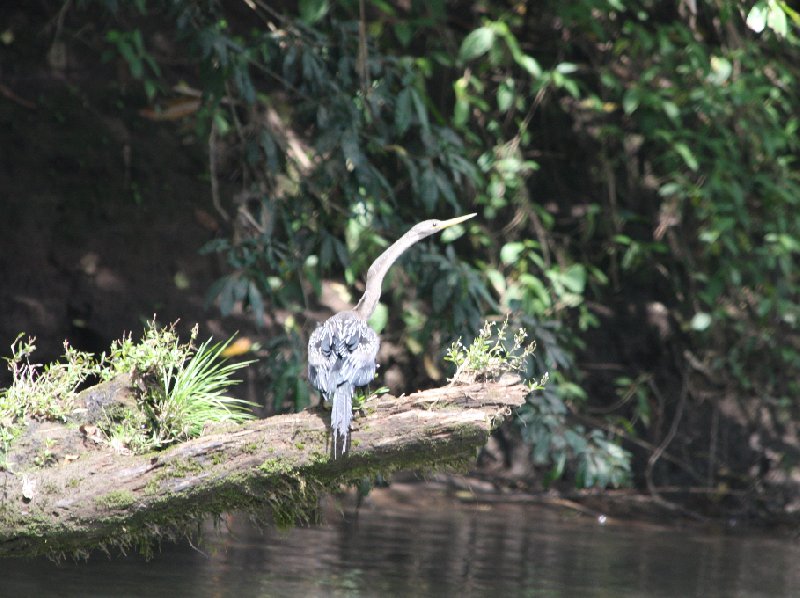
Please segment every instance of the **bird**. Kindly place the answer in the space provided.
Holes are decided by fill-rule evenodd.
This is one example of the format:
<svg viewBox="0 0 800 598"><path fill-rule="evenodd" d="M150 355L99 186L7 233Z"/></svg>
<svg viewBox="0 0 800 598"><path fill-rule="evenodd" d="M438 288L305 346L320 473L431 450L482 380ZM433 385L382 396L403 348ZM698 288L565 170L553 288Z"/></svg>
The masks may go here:
<svg viewBox="0 0 800 598"><path fill-rule="evenodd" d="M472 214L444 220L430 219L416 224L375 259L367 273L364 293L354 308L335 314L323 323L318 325L309 338L308 349L308 377L312 386L320 392L325 403L331 405L331 427L334 460L341 443L341 454L346 453L352 415L352 399L356 388L368 385L375 377L380 340L377 334L367 323L380 299L382 282L391 266L408 248L424 238L476 216Z"/></svg>

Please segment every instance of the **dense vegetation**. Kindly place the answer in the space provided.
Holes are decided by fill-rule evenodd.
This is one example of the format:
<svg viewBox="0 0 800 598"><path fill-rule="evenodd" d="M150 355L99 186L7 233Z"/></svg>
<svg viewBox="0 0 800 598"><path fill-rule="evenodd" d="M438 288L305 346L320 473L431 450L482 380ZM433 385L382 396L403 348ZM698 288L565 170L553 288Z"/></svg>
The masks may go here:
<svg viewBox="0 0 800 598"><path fill-rule="evenodd" d="M283 5L260 1L84 0L46 3L58 28L53 42L124 65L116 93L140 99L146 118L190 124L207 153L208 186L226 233L204 250L224 256L228 271L208 292L224 314L246 306L259 324L271 323L264 374L269 378L274 407L308 405L309 391L303 374L308 311L316 306L325 279L339 279L356 288L371 260L401 232L424 216L444 217L477 209L481 217L439 242L426 242L392 271L375 325L410 357L397 357L399 364L421 364L424 355L443 355L451 339L476 337L485 317L508 315L537 342L530 374L538 379L549 371L550 384L521 412L517 432L548 481L566 476L582 485L636 484L701 488L731 512L785 508L781 490L800 457L795 439L800 354L797 255L800 248L800 178L797 167L799 16L780 0L751 3L584 0L573 2L386 2L306 0ZM432 364L426 375L442 376Z"/></svg>

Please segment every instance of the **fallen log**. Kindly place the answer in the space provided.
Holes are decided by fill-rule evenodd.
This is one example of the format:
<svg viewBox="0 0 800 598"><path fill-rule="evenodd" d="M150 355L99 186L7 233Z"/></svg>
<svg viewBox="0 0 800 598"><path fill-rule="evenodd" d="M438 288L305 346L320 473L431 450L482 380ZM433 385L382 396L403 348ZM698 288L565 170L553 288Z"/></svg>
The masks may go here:
<svg viewBox="0 0 800 598"><path fill-rule="evenodd" d="M296 414L276 416L229 428L213 430L203 436L156 453L135 456L120 455L108 449L60 460L57 464L14 473L0 472L0 556L80 556L95 548L134 547L145 550L158 538L183 534L205 516L243 509L256 514L268 514L276 524L290 525L313 517L320 494L352 481L397 470L422 469L430 471L469 463L497 425L527 398L529 388L515 379L504 381L442 387L397 398L386 395L368 400L353 424L349 452L337 460L330 457L329 412L315 408Z"/></svg>

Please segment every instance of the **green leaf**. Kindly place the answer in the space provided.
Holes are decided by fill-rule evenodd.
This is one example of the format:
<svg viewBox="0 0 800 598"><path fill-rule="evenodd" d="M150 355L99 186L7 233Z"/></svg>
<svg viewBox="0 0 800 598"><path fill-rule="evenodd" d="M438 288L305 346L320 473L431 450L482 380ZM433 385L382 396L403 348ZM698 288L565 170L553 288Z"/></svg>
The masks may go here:
<svg viewBox="0 0 800 598"><path fill-rule="evenodd" d="M681 156L685 163L692 171L696 171L698 168L698 163L696 158L692 152L686 144L682 143L676 143L674 147L675 151Z"/></svg>
<svg viewBox="0 0 800 598"><path fill-rule="evenodd" d="M362 155L360 151L357 133L351 129L346 129L342 135L341 146L346 162L346 166L349 171L360 166L362 159Z"/></svg>
<svg viewBox="0 0 800 598"><path fill-rule="evenodd" d="M498 88L497 97L498 109L502 111L507 111L512 105L514 98L514 79L509 77L504 81L501 82Z"/></svg>
<svg viewBox="0 0 800 598"><path fill-rule="evenodd" d="M410 43L416 29L410 25L407 21L401 21L394 26L394 33L402 47L406 48Z"/></svg>
<svg viewBox="0 0 800 598"><path fill-rule="evenodd" d="M429 129L428 114L423 99L416 89L411 88L411 98L415 108L418 122L422 129L426 131Z"/></svg>
<svg viewBox="0 0 800 598"><path fill-rule="evenodd" d="M680 184L676 182L668 182L661 186L658 192L661 197L669 197L674 196L679 194L682 188Z"/></svg>
<svg viewBox="0 0 800 598"><path fill-rule="evenodd" d="M760 1L755 4L748 14L746 21L747 26L756 33L761 33L765 28L767 21L767 17L769 10L766 2Z"/></svg>
<svg viewBox="0 0 800 598"><path fill-rule="evenodd" d="M427 211L432 212L438 199L438 188L434 169L429 163L423 171L420 183L420 197Z"/></svg>
<svg viewBox="0 0 800 598"><path fill-rule="evenodd" d="M724 83L729 79L733 72L733 66L730 60L723 57L712 56L710 60L710 66L713 73L709 76L709 80L716 85L720 85Z"/></svg>
<svg viewBox="0 0 800 598"><path fill-rule="evenodd" d="M368 323L372 329L379 333L385 328L388 322L388 308L382 303L378 303L373 313L368 320Z"/></svg>
<svg viewBox="0 0 800 598"><path fill-rule="evenodd" d="M626 91L623 97L623 110L626 115L630 115L638 108L639 104L639 91L635 88L631 88Z"/></svg>
<svg viewBox="0 0 800 598"><path fill-rule="evenodd" d="M705 312L697 312L692 318L689 324L690 328L696 331L701 331L706 330L710 326L712 322L712 318L710 314Z"/></svg>
<svg viewBox="0 0 800 598"><path fill-rule="evenodd" d="M509 242L502 247L500 251L500 259L505 264L511 264L516 262L525 248L524 244L521 242Z"/></svg>
<svg viewBox="0 0 800 598"><path fill-rule="evenodd" d="M487 27L481 27L468 34L463 41L459 53L459 60L466 61L479 57L489 51L493 44L495 39L495 32L491 29Z"/></svg>
<svg viewBox="0 0 800 598"><path fill-rule="evenodd" d="M502 273L495 269L492 268L485 271L485 273L490 282L492 286L498 294L504 293L506 289L506 280Z"/></svg>
<svg viewBox="0 0 800 598"><path fill-rule="evenodd" d="M542 73L541 67L538 63L534 58L530 56L524 55L519 58L518 62L520 66L524 68L527 72L535 78L541 77Z"/></svg>
<svg viewBox="0 0 800 598"><path fill-rule="evenodd" d="M254 282L250 282L248 289L248 300L253 312L255 322L257 327L260 328L264 325L264 319L265 307L262 294Z"/></svg>
<svg viewBox="0 0 800 598"><path fill-rule="evenodd" d="M665 101L662 103L662 107L665 113L670 119L675 120L679 117L680 113L678 108L674 102L669 101Z"/></svg>
<svg viewBox="0 0 800 598"><path fill-rule="evenodd" d="M408 129L411 123L411 115L412 105L411 88L406 87L397 96L395 107L395 126L398 134L402 136Z"/></svg>
<svg viewBox="0 0 800 598"><path fill-rule="evenodd" d="M469 117L469 107L470 109L469 95L467 91L468 83L466 78L462 77L454 83L454 92L456 100L454 110L454 122L457 126L461 126L465 124Z"/></svg>
<svg viewBox="0 0 800 598"><path fill-rule="evenodd" d="M561 281L568 290L574 293L582 293L584 290L587 277L585 267L580 264L573 264L567 268L565 272L561 276Z"/></svg>
<svg viewBox="0 0 800 598"><path fill-rule="evenodd" d="M300 20L307 24L311 25L322 19L329 11L330 6L328 0L299 0L299 6Z"/></svg>
<svg viewBox="0 0 800 598"><path fill-rule="evenodd" d="M786 14L779 4L773 0L769 1L769 10L767 20L767 26L780 37L785 37L787 33L787 23Z"/></svg>

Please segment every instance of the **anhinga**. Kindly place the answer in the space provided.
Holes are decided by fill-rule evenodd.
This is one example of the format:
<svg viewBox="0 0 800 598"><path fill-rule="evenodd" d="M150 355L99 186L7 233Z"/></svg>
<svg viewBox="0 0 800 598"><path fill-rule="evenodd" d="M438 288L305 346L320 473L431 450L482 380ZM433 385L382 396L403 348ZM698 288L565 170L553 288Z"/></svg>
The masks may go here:
<svg viewBox="0 0 800 598"><path fill-rule="evenodd" d="M341 439L342 453L346 451L352 413L352 398L356 387L365 386L374 379L376 367L376 358L380 344L380 338L366 323L380 299L382 282L390 267L404 251L422 239L475 216L475 213L446 220L428 220L418 223L382 253L371 265L367 274L365 291L355 308L336 314L317 327L310 337L308 347L308 373L311 384L321 392L325 403L332 403L331 414L331 423L334 459Z"/></svg>

